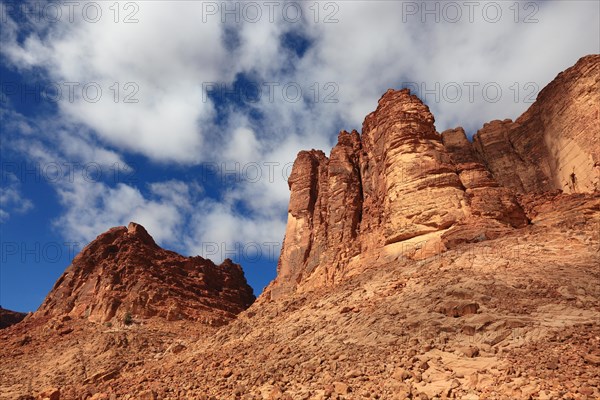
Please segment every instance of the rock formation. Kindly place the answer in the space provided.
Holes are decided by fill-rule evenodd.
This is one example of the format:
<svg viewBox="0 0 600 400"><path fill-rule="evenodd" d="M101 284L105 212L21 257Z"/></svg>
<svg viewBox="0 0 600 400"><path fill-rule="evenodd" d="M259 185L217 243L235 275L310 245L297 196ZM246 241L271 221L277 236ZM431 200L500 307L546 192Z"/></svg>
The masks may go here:
<svg viewBox="0 0 600 400"><path fill-rule="evenodd" d="M401 257L420 259L445 251L462 243L493 239L513 229L527 226L528 218L516 195L561 190L567 193L590 193L600 190L600 135L589 134L598 130L600 95L599 56L587 56L561 74L539 94L537 101L516 121L493 121L478 131L471 144L461 127L438 134L435 129L433 116L426 105L408 90L388 90L379 101L377 109L365 118L361 134L342 131L329 157L320 151L301 152L296 159L289 181L290 195L288 222L276 279L267 289L262 298L274 299L296 290L309 290L319 286L332 284L347 276L361 272L366 266Z"/></svg>
<svg viewBox="0 0 600 400"><path fill-rule="evenodd" d="M254 300L252 288L247 284L241 267L227 259L219 266L201 257L185 257L173 252L160 248L142 226L132 222L128 227L115 227L100 235L80 252L57 282L35 315L67 316L73 318L84 317L91 321L104 322L110 321L117 317L121 320L128 314L133 318L139 317L146 318L157 316L171 321L184 319L219 325L223 324L251 305Z"/></svg>

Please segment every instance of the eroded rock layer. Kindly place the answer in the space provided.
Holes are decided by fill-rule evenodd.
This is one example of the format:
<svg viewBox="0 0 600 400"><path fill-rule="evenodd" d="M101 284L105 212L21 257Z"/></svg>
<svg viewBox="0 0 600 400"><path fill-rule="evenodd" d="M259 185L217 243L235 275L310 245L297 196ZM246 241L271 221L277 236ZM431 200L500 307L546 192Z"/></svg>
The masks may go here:
<svg viewBox="0 0 600 400"><path fill-rule="evenodd" d="M362 133L342 131L329 157L317 150L300 152L289 180L290 196L287 228L276 279L266 290L263 299L274 299L291 292L309 290L334 283L371 265L399 258L422 259L462 244L496 238L512 230L526 226L530 220L516 196L560 190L566 193L592 193L600 190L599 79L600 55L583 57L576 65L562 73L540 93L536 102L516 121L492 121L479 130L471 143L461 127L438 134L435 129L434 118L428 107L408 90L388 90L379 101L377 109L364 119Z"/></svg>
<svg viewBox="0 0 600 400"><path fill-rule="evenodd" d="M5 309L0 306L0 329L3 329L18 323L24 319L28 315L24 313L17 312Z"/></svg>

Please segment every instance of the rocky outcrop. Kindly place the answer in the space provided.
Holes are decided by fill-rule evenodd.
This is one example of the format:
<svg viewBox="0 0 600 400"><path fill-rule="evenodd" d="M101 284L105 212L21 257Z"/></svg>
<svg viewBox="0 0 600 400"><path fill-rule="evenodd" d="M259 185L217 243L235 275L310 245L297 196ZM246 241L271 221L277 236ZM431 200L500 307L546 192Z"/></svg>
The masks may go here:
<svg viewBox="0 0 600 400"><path fill-rule="evenodd" d="M560 189L566 192L592 192L600 190L600 151L598 130L599 74L600 56L583 57L574 67L562 73L540 93L535 104L516 121L495 121L485 124L470 143L462 127L437 134L430 109L408 90L388 90L379 101L377 109L366 117L361 133L342 131L329 157L320 151L300 152L289 179L290 199L287 228L275 281L266 289L263 298L274 299L291 292L308 290L333 283L373 265L399 258L423 259L465 243L494 239L514 229L526 226L530 220L515 196Z"/></svg>
<svg viewBox="0 0 600 400"><path fill-rule="evenodd" d="M340 132L338 144L332 151L328 159L322 151L301 152L294 165L289 180L291 193L285 242L278 265L281 286L275 288L275 292L286 292L293 288L297 282L311 278L318 278L320 283L335 280L336 272L361 250L357 241L362 210L362 188L360 176L359 154L361 143L357 132ZM321 267L322 273L312 275L316 267ZM303 268L296 268L300 264Z"/></svg>
<svg viewBox="0 0 600 400"><path fill-rule="evenodd" d="M100 235L80 252L56 283L44 302L34 316L67 316L73 318L86 318L92 321L102 322L137 318L161 317L168 320L192 320L214 325L223 324L251 305L254 300L252 288L247 284L241 267L227 259L219 266L201 257L184 257L174 252L162 249L141 225L130 223L128 227L115 227Z"/></svg>
<svg viewBox="0 0 600 400"><path fill-rule="evenodd" d="M22 313L9 310L5 309L0 306L0 329L3 329L18 323L24 319L27 315L26 313Z"/></svg>
<svg viewBox="0 0 600 400"><path fill-rule="evenodd" d="M483 161L474 150L472 144L468 140L463 129L459 127L455 129L446 131L441 134L445 149L450 153L450 157L469 201L470 211L473 216L493 219L516 228L525 226L528 222L520 205L515 199L515 194L510 188L502 187L487 169Z"/></svg>
<svg viewBox="0 0 600 400"><path fill-rule="evenodd" d="M265 297L276 298L299 288L303 290L334 283L346 276L360 272L365 263L374 261L383 254L385 258L409 257L414 259L425 258L463 242L496 237L505 230L524 226L528 220L511 191L499 186L471 146L462 129L438 135L434 126L434 119L427 106L407 90L396 91L390 90L380 99L378 108L365 119L363 133L342 131L328 159L322 151L301 152L295 162L289 182L291 192L286 233L275 282L267 289Z"/></svg>

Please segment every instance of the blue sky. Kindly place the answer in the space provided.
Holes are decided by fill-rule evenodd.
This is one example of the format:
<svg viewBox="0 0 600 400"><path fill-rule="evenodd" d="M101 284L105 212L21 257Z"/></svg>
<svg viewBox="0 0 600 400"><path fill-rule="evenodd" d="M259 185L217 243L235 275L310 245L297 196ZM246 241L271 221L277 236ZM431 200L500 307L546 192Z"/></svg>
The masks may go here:
<svg viewBox="0 0 600 400"><path fill-rule="evenodd" d="M228 2L225 10L220 2L82 2L73 8L63 2L1 2L0 103L2 185L0 195L0 305L20 311L34 311L79 249L106 229L133 221L143 224L162 246L189 256L199 254L219 262L227 256L241 263L256 294L273 278L286 223L288 192L286 179L298 150L316 148L329 151L341 129L358 129L387 88L409 87L423 98L433 111L438 131L462 125L471 135L489 119L515 118L529 106L540 89L583 55L600 52L599 5L595 1L505 2L426 2Z"/></svg>

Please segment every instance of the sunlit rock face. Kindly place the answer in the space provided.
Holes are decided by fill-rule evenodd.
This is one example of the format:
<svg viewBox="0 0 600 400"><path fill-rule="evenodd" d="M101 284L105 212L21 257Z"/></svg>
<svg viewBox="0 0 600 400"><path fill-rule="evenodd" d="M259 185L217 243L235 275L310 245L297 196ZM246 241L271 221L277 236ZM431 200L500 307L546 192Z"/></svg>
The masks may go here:
<svg viewBox="0 0 600 400"><path fill-rule="evenodd" d="M382 261L400 257L423 259L445 251L459 244L497 238L507 232L527 226L529 220L517 196L561 190L566 193L592 193L600 190L600 138L598 134L600 94L599 81L600 55L583 57L576 65L561 73L540 93L536 102L516 121L493 121L484 125L470 143L461 127L440 133L435 130L434 118L428 107L408 90L388 90L380 99L376 110L365 118L361 133L342 131L329 157L317 150L299 152L289 180L290 196L287 227L276 280L266 289L263 299L274 299L291 292L308 290L325 285L331 285Z"/></svg>

